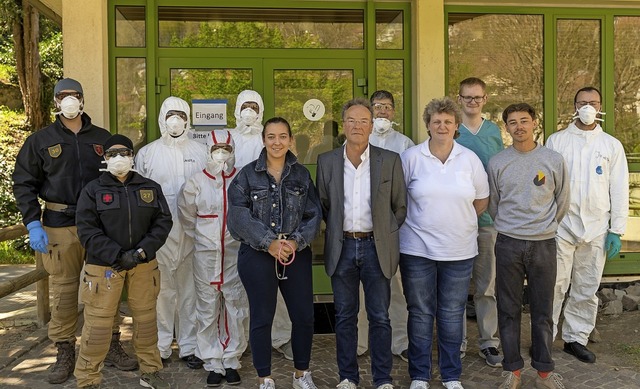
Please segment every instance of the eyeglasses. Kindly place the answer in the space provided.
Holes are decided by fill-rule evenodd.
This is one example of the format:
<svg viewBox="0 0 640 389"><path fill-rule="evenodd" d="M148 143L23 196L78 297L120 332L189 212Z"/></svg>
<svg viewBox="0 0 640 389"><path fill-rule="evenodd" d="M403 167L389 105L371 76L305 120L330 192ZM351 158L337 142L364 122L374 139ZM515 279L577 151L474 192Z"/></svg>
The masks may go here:
<svg viewBox="0 0 640 389"><path fill-rule="evenodd" d="M594 107L601 104L599 101L577 101L576 104L577 107L580 108L586 105L590 105L590 106Z"/></svg>
<svg viewBox="0 0 640 389"><path fill-rule="evenodd" d="M110 149L105 151L104 155L106 159L109 159L116 156L129 157L133 157L133 150L132 150L128 148L117 148L113 149Z"/></svg>
<svg viewBox="0 0 640 389"><path fill-rule="evenodd" d="M459 95L459 96L465 103L469 103L472 101L477 102L475 103L480 103L485 99L486 95L484 96L467 96Z"/></svg>
<svg viewBox="0 0 640 389"><path fill-rule="evenodd" d="M182 111L175 110L171 110L169 111L168 111L165 117L165 119L167 119L171 117L176 115L183 119L185 122L188 119L186 113Z"/></svg>
<svg viewBox="0 0 640 389"><path fill-rule="evenodd" d="M373 106L374 110L386 111L390 111L394 109L394 107L392 104L378 103L374 103Z"/></svg>
<svg viewBox="0 0 640 389"><path fill-rule="evenodd" d="M211 146L211 152L216 151L214 150L222 149L230 153L233 151L233 147L232 146L228 144L223 143L221 144L215 144Z"/></svg>
<svg viewBox="0 0 640 389"><path fill-rule="evenodd" d="M367 119L358 120L352 119L348 119L344 121L345 124L351 127L353 127L357 125L365 126L365 127L370 125L371 124L371 120Z"/></svg>
<svg viewBox="0 0 640 389"><path fill-rule="evenodd" d="M71 96L77 98L78 100L82 99L83 95L82 93L74 91L70 92L60 92L55 95L55 98L60 101L67 97Z"/></svg>

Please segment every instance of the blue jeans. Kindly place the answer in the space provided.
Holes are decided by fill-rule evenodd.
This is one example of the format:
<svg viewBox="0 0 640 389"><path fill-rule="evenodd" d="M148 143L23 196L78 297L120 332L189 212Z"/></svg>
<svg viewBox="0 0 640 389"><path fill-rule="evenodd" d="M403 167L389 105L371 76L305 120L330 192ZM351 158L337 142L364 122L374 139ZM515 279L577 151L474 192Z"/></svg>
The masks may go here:
<svg viewBox="0 0 640 389"><path fill-rule="evenodd" d="M365 298L365 306L369 323L369 340L373 382L377 386L392 382L391 371L393 363L391 349L391 328L388 313L390 301L390 280L385 277L380 267L373 238L353 239L344 238L341 255L334 274L331 278L336 316L335 330L336 334L336 347L340 381L347 379L355 384L359 384L359 373L357 359L357 317L359 309L359 286L362 281Z"/></svg>
<svg viewBox="0 0 640 389"><path fill-rule="evenodd" d="M442 382L459 381L462 370L460 355L460 347L462 342L464 314L474 259L451 261L436 261L421 257L400 253L400 266L403 286L409 312L408 325L409 349L408 347L409 373L412 380L430 381L431 377L433 331L434 319L437 327L438 359Z"/></svg>
<svg viewBox="0 0 640 389"><path fill-rule="evenodd" d="M554 291L557 271L556 246L555 238L538 241L521 240L498 233L495 246L496 260L496 295L497 299L499 331L504 354L503 369L507 371L514 371L524 368L524 361L521 356L520 349L522 294L525 276L528 282L528 287L531 318L532 356L531 366L539 371L545 372L554 371L554 363L551 355L552 337Z"/></svg>

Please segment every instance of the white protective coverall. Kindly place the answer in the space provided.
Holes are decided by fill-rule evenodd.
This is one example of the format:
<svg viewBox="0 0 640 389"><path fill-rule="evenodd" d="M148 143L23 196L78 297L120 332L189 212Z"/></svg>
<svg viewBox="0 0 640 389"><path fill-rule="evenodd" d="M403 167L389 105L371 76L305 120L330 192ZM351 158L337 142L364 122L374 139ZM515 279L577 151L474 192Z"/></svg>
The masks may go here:
<svg viewBox="0 0 640 389"><path fill-rule="evenodd" d="M206 169L194 175L187 180L178 201L181 222L187 235L195 241L195 251L193 267L197 298L196 307L197 329L197 342L196 355L205 362L204 369L225 375L225 368L240 369L241 365L239 360L247 345L244 326L249 316L249 306L245 291L238 274L237 259L240 243L232 238L227 228L227 189L238 171L234 166L234 152L222 154L227 156L226 160L217 160L210 154ZM214 130L211 138L214 145L222 144L235 145L228 130Z"/></svg>
<svg viewBox="0 0 640 389"><path fill-rule="evenodd" d="M185 101L176 97L169 97L162 104L158 118L161 137L142 148L137 154L135 160L135 168L142 175L160 183L173 217L173 226L165 245L156 253L161 277L161 288L157 299L158 345L162 359L170 358L171 348L175 328L176 339L179 347L179 357L194 355L196 347L195 304L196 300L192 266L193 241L187 238L178 219L177 199L184 182L195 173L202 171L206 164L207 158L206 146L190 139L187 133L190 123L190 107ZM167 126L166 113L172 109L186 113L185 131L175 137L171 135Z"/></svg>
<svg viewBox="0 0 640 389"><path fill-rule="evenodd" d="M392 341L391 350L394 355L399 355L404 351L408 349L408 337L407 330L408 312L402 286L400 270L399 269L391 279L391 291L389 311L389 315L392 332ZM368 142L372 145L393 151L400 154L407 149L415 145L413 141L403 134L393 129L390 124L389 129L379 128L374 120L374 126ZM360 308L358 314L358 346L357 351L358 355L364 354L368 348L368 338L369 330L363 290L360 286Z"/></svg>
<svg viewBox="0 0 640 389"><path fill-rule="evenodd" d="M258 158L264 146L262 138L264 105L262 98L258 92L251 90L244 90L238 96L234 113L237 125L231 132L236 146L237 146L235 153L236 162L235 166L239 170L247 164ZM272 345L276 349L290 341L292 328L284 300L278 290L278 301L272 327ZM257 103L260 109L255 121L256 122L250 123L243 121L241 110L242 105L247 102L253 102ZM248 331L248 325L246 329Z"/></svg>
<svg viewBox="0 0 640 389"><path fill-rule="evenodd" d="M400 154L407 149L415 145L415 143L408 137L392 128L386 129L379 128L374 125L374 127L369 139L370 144L378 147L393 151Z"/></svg>
<svg viewBox="0 0 640 389"><path fill-rule="evenodd" d="M555 133L548 138L545 146L562 154L566 162L570 178L570 204L568 213L560 223L557 234L558 265L557 280L555 289L553 318L554 324L554 340L558 331L557 327L566 291L571 283L571 290L564 309L564 322L562 330L562 337L565 342L577 342L585 346L595 325L598 305L598 300L595 294L599 287L606 259L605 242L607 233L612 232L621 235L625 233L629 208L629 198L628 167L623 146L616 138L604 132L600 125L589 131L583 131L572 122L567 129Z"/></svg>
<svg viewBox="0 0 640 389"><path fill-rule="evenodd" d="M231 132L237 148L235 154L236 162L236 166L239 170L249 163L258 158L264 146L262 138L264 106L262 98L258 92L251 90L244 90L238 95L234 113L237 125ZM249 120L243 119L241 109L242 105L247 102L253 102L257 103L259 107L259 111L253 120Z"/></svg>

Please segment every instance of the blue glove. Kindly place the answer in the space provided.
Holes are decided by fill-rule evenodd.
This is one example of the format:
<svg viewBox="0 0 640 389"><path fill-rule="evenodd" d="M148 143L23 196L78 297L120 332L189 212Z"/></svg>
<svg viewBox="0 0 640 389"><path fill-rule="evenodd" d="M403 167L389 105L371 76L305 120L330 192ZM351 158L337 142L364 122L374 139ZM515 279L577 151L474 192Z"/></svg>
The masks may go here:
<svg viewBox="0 0 640 389"><path fill-rule="evenodd" d="M610 232L607 235L605 243L605 250L607 253L607 258L609 259L615 256L620 252L621 248L621 244L620 235Z"/></svg>
<svg viewBox="0 0 640 389"><path fill-rule="evenodd" d="M47 253L47 245L49 244L48 237L39 220L35 220L27 224L26 228L28 229L29 233L30 247L33 249L42 253Z"/></svg>

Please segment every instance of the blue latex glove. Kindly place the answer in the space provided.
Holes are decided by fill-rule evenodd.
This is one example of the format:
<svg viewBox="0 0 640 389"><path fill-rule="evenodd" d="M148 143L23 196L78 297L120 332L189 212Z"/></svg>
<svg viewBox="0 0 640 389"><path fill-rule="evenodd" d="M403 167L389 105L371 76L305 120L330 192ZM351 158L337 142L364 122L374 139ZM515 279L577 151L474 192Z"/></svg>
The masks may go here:
<svg viewBox="0 0 640 389"><path fill-rule="evenodd" d="M605 243L605 250L607 253L607 258L609 259L615 256L620 252L621 248L621 244L620 235L614 233L608 232Z"/></svg>
<svg viewBox="0 0 640 389"><path fill-rule="evenodd" d="M47 245L49 244L48 237L39 220L28 223L26 227L29 232L30 246L33 249L42 253L47 253Z"/></svg>

